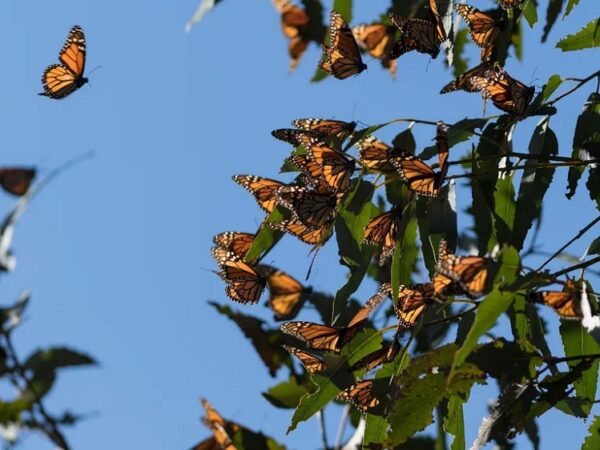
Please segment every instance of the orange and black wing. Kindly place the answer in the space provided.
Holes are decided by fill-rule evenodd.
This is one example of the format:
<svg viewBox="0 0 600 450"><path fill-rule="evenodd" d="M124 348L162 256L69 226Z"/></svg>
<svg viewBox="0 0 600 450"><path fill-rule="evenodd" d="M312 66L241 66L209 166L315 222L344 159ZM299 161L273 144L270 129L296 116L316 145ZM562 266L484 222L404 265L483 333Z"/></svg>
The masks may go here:
<svg viewBox="0 0 600 450"><path fill-rule="evenodd" d="M502 78L502 71L492 64L485 62L467 71L460 75L453 81L449 83L441 89L440 93L442 94L458 90L463 90L467 92L482 92L483 98L488 98L487 92L484 90L490 85L496 83Z"/></svg>
<svg viewBox="0 0 600 450"><path fill-rule="evenodd" d="M276 205L276 201L275 194L284 184L278 181L253 175L236 175L232 177L235 182L250 192L255 198L258 204L265 212L270 213L272 212Z"/></svg>
<svg viewBox="0 0 600 450"><path fill-rule="evenodd" d="M320 359L306 352L291 346L283 345L282 347L289 352L298 358L303 365L307 372L312 374L319 373L326 371L328 367L326 363Z"/></svg>
<svg viewBox="0 0 600 450"><path fill-rule="evenodd" d="M381 303L389 294L389 284L385 283L381 285L376 294L373 295L353 317L348 324L347 328L355 328L358 326L363 324L370 315Z"/></svg>
<svg viewBox="0 0 600 450"><path fill-rule="evenodd" d="M502 77L495 82L488 85L486 88L488 95L496 107L510 114L519 115L523 115L532 99L535 91L533 87L526 86L525 84L511 77L505 71Z"/></svg>
<svg viewBox="0 0 600 450"><path fill-rule="evenodd" d="M0 169L0 184L5 191L16 196L22 196L27 193L36 174L36 170L31 168L6 167Z"/></svg>
<svg viewBox="0 0 600 450"><path fill-rule="evenodd" d="M274 313L276 320L289 320L295 317L305 300L305 288L301 283L291 276L284 272L276 269L267 276L267 286L269 290L270 296L268 303Z"/></svg>
<svg viewBox="0 0 600 450"><path fill-rule="evenodd" d="M514 7L518 6L524 2L526 0L497 0L497 2L503 9L507 10Z"/></svg>
<svg viewBox="0 0 600 450"><path fill-rule="evenodd" d="M387 258L392 255L397 244L401 218L401 208L396 207L384 213L373 218L367 225L364 232L363 242L367 244L382 247L380 259L380 264Z"/></svg>
<svg viewBox="0 0 600 450"><path fill-rule="evenodd" d="M440 29L437 23L431 20L417 19L406 19L389 12L389 16L393 24L400 30L401 34L399 40L395 42L389 53L389 59L396 59L405 53L415 50L420 53L428 54L435 59L439 53L439 47L443 39L440 39Z"/></svg>
<svg viewBox="0 0 600 450"><path fill-rule="evenodd" d="M233 300L244 304L249 303L258 303L266 285L266 279L252 267L232 252L220 247L212 247L211 252L213 258L221 268L220 276L227 284L225 290L227 295Z"/></svg>
<svg viewBox="0 0 600 450"><path fill-rule="evenodd" d="M471 37L475 44L483 48L492 46L495 43L500 32L501 26L493 17L471 6L464 4L455 4L455 8L458 13L468 25Z"/></svg>
<svg viewBox="0 0 600 450"><path fill-rule="evenodd" d="M329 46L323 46L324 54L324 58L319 65L323 70L338 79L344 79L350 76L358 74L365 70L368 67L363 63L359 48L351 30L339 12L332 10L330 14L330 39Z"/></svg>
<svg viewBox="0 0 600 450"><path fill-rule="evenodd" d="M320 138L335 137L343 141L352 134L356 127L356 122L348 122L331 119L307 118L297 119L292 122L293 126L310 134L311 133Z"/></svg>
<svg viewBox="0 0 600 450"><path fill-rule="evenodd" d="M323 193L311 191L303 187L295 186L286 186L277 191L276 197L278 204L287 209L292 213L294 219L308 226L315 227L320 227L332 221L336 211L337 200L335 195L328 193Z"/></svg>
<svg viewBox="0 0 600 450"><path fill-rule="evenodd" d="M380 404L380 400L374 395L373 389L374 383L372 379L367 380L363 380L353 385L339 393L337 397L340 400L352 403L355 406L362 412L366 413L375 408Z"/></svg>
<svg viewBox="0 0 600 450"><path fill-rule="evenodd" d="M376 173L381 173L386 174L395 172L395 168L391 162L390 158L398 156L397 151L382 141L372 136L368 136L356 143L359 153L361 165L370 171Z"/></svg>
<svg viewBox="0 0 600 450"><path fill-rule="evenodd" d="M59 54L59 59L62 64L54 64L47 67L42 77L42 81L44 92L39 94L52 98L57 99L65 97L79 88L88 81L83 76L85 68L86 54L86 43L83 31L78 25L71 28L71 29L63 47Z"/></svg>
<svg viewBox="0 0 600 450"><path fill-rule="evenodd" d="M266 225L270 228L287 233L297 238L307 244L318 246L322 246L331 237L333 230L333 222L327 223L319 227L314 227L308 226L297 220L285 220L277 223L269 223Z"/></svg>
<svg viewBox="0 0 600 450"><path fill-rule="evenodd" d="M308 347L319 350L327 350L339 353L342 347L347 343L355 336L358 329L357 327L342 327L338 328L310 322L288 322L281 325L280 329L284 333L292 336L305 343Z"/></svg>
<svg viewBox="0 0 600 450"><path fill-rule="evenodd" d="M415 324L426 308L432 301L434 293L434 286L431 282L426 284L417 284L409 286L400 286L398 293L397 302L395 306L395 311L401 325L406 328L412 328Z"/></svg>
<svg viewBox="0 0 600 450"><path fill-rule="evenodd" d="M532 292L529 296L530 300L540 303L542 303L554 309L562 318L571 319L579 319L583 318L583 312L581 306L581 300L578 294L577 287L573 280L569 279L563 291L544 291Z"/></svg>
<svg viewBox="0 0 600 450"><path fill-rule="evenodd" d="M343 153L336 150L316 139L305 136L301 138L302 145L307 149L307 153L310 158L317 166L321 167L321 173L318 174L325 184L329 186L331 191L336 192L346 191L350 184L351 177L355 169L355 163Z"/></svg>
<svg viewBox="0 0 600 450"><path fill-rule="evenodd" d="M448 252L438 259L438 263L436 272L453 280L469 297L476 298L484 294L488 291L488 283L490 274L491 260L487 258L478 256L458 256ZM441 245L446 245L443 240Z"/></svg>
<svg viewBox="0 0 600 450"><path fill-rule="evenodd" d="M317 137L318 135L310 131L304 130L293 129L285 128L280 129L272 130L271 135L277 139L288 143L298 148L301 144L301 137L307 135L311 137Z"/></svg>
<svg viewBox="0 0 600 450"><path fill-rule="evenodd" d="M402 152L399 157L393 159L392 162L402 177L406 182L410 190L415 192L420 195L425 196L436 196L440 195L443 178L440 173L436 173L431 167L415 156Z"/></svg>
<svg viewBox="0 0 600 450"><path fill-rule="evenodd" d="M239 258L243 259L253 243L255 238L254 234L242 232L225 232L217 234L213 238L213 243L218 246L226 250L233 252Z"/></svg>

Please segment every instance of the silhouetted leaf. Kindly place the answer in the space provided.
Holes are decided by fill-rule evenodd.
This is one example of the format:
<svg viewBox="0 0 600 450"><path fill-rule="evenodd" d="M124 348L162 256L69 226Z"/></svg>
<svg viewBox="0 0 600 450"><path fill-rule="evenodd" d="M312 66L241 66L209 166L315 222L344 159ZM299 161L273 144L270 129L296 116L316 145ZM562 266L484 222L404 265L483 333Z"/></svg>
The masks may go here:
<svg viewBox="0 0 600 450"><path fill-rule="evenodd" d="M252 244L245 257L245 261L255 261L264 257L282 237L284 233L265 226L261 226ZM284 217L279 208L275 208L265 220L265 223L281 221Z"/></svg>
<svg viewBox="0 0 600 450"><path fill-rule="evenodd" d="M565 17L570 14L574 7L578 5L580 1L581 0L568 0L568 2L566 10L564 17Z"/></svg>
<svg viewBox="0 0 600 450"><path fill-rule="evenodd" d="M453 51L453 76L457 77L463 73L468 69L468 60L463 55L467 43L469 42L468 38L469 32L468 28L464 28L455 33Z"/></svg>
<svg viewBox="0 0 600 450"><path fill-rule="evenodd" d="M542 97L544 100L549 98L563 82L562 78L560 76L555 74L550 77L547 82L544 86Z"/></svg>
<svg viewBox="0 0 600 450"><path fill-rule="evenodd" d="M20 423L20 414L32 405L26 400L21 398L13 401L0 401L0 425L7 425L10 423Z"/></svg>
<svg viewBox="0 0 600 450"><path fill-rule="evenodd" d="M28 304L30 299L30 295L28 291L23 291L18 300L12 305L8 307L4 308L0 308L0 329L5 332L9 331L15 327L20 323L22 315L26 308Z"/></svg>
<svg viewBox="0 0 600 450"><path fill-rule="evenodd" d="M535 0L526 0L521 6L522 11L525 18L530 27L533 28L533 25L538 22L537 7Z"/></svg>
<svg viewBox="0 0 600 450"><path fill-rule="evenodd" d="M568 35L557 43L555 46L563 51L575 51L590 48L594 48L600 46L600 19L596 18L591 21L579 31L574 34Z"/></svg>
<svg viewBox="0 0 600 450"><path fill-rule="evenodd" d="M289 379L278 384L270 388L262 394L273 406L286 409L296 408L299 404L301 397L307 393L307 389L303 386L298 384L296 376L292 375Z"/></svg>
<svg viewBox="0 0 600 450"><path fill-rule="evenodd" d="M546 14L546 23L543 30L543 34L541 40L543 42L545 42L547 38L549 33L557 19L562 9L565 0L549 0L548 6Z"/></svg>
<svg viewBox="0 0 600 450"><path fill-rule="evenodd" d="M410 127L396 135L392 141L393 148L397 148L405 151L414 154L416 147L416 142L411 127Z"/></svg>
<svg viewBox="0 0 600 450"><path fill-rule="evenodd" d="M589 433L585 439L583 444L580 450L597 450L600 446L600 415L596 415L594 419L591 423L588 429Z"/></svg>

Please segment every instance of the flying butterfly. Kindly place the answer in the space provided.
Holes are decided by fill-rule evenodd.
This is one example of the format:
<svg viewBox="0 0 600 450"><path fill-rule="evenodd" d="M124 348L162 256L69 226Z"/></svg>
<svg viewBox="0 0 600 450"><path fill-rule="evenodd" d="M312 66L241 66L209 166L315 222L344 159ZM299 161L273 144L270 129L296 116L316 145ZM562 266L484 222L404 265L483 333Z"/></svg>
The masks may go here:
<svg viewBox="0 0 600 450"><path fill-rule="evenodd" d="M307 118L292 120L292 125L300 130L311 133L322 139L332 137L334 137L341 141L342 141L349 137L354 131L356 127L356 122L348 122L331 119Z"/></svg>
<svg viewBox="0 0 600 450"><path fill-rule="evenodd" d="M213 243L221 248L231 252L241 259L243 259L253 244L255 238L255 234L240 232L223 232L213 236Z"/></svg>
<svg viewBox="0 0 600 450"><path fill-rule="evenodd" d="M70 31L64 45L59 53L59 59L62 64L53 64L47 67L42 76L42 81L44 92L38 94L55 99L60 99L67 96L88 82L88 79L83 76L85 67L86 57L86 43L83 31L80 26L73 26Z"/></svg>
<svg viewBox="0 0 600 450"><path fill-rule="evenodd" d="M291 346L283 345L282 347L300 360L306 371L312 374L320 373L326 371L328 367L326 363L320 359L306 352Z"/></svg>
<svg viewBox="0 0 600 450"><path fill-rule="evenodd" d="M267 223L267 226L272 229L284 232L295 237L304 243L315 246L321 246L325 244L332 235L333 229L333 221L325 224L320 227L314 227L308 226L297 220L284 220L280 222L275 222Z"/></svg>
<svg viewBox="0 0 600 450"><path fill-rule="evenodd" d="M486 90L489 85L498 82L502 75L502 74L497 65L487 62L483 62L483 63L467 71L460 75L454 80L446 85L441 89L440 94L451 92L458 90L463 90L467 92L482 92L482 96L486 99L490 97Z"/></svg>
<svg viewBox="0 0 600 450"><path fill-rule="evenodd" d="M359 161L362 166L371 172L375 173L388 174L395 172L395 168L391 161L391 159L399 157L401 153L399 149L391 147L382 141L373 136L368 136L358 141L355 145L359 151Z"/></svg>
<svg viewBox="0 0 600 450"><path fill-rule="evenodd" d="M270 213L272 212L276 205L276 199L275 195L278 190L285 185L285 184L275 180L251 175L236 175L232 177L235 182L250 192L255 198L258 204L265 212Z"/></svg>
<svg viewBox="0 0 600 450"><path fill-rule="evenodd" d="M340 13L336 11L332 10L330 14L330 23L329 46L323 45L324 56L319 65L322 70L338 79L344 79L360 73L368 67L363 62L358 45L350 29Z"/></svg>
<svg viewBox="0 0 600 450"><path fill-rule="evenodd" d="M272 0L276 9L281 15L281 25L284 35L289 38L288 49L290 59L289 72L293 71L297 66L309 43L309 42L303 35L303 29L309 24L310 19L305 10L288 0Z"/></svg>
<svg viewBox="0 0 600 450"><path fill-rule="evenodd" d="M477 298L488 292L492 262L489 258L477 256L457 256L449 251L445 240L441 240L436 272L453 280L468 297Z"/></svg>
<svg viewBox="0 0 600 450"><path fill-rule="evenodd" d="M380 255L379 265L382 266L386 259L392 255L397 244L401 218L402 218L402 209L398 206L386 212L375 217L369 221L364 231L364 235L363 242L369 245L381 246L382 248Z"/></svg>
<svg viewBox="0 0 600 450"><path fill-rule="evenodd" d="M323 193L311 191L304 187L294 186L285 186L277 191L276 196L278 204L287 209L292 213L294 219L308 226L315 227L320 227L333 220L335 213L337 204L337 200L336 196L330 193Z"/></svg>
<svg viewBox="0 0 600 450"><path fill-rule="evenodd" d="M431 167L418 158L406 152L401 152L400 156L391 161L407 184L410 191L415 191L418 195L434 197L439 196L442 190L444 180L448 170L448 149L447 126L441 122L438 122L436 136L439 167L439 171L435 172Z"/></svg>
<svg viewBox="0 0 600 450"><path fill-rule="evenodd" d="M36 174L36 170L32 168L12 167L7 167L3 168L0 168L0 186L7 192L16 196L22 196L26 194L30 187Z"/></svg>
<svg viewBox="0 0 600 450"><path fill-rule="evenodd" d="M576 285L573 280L568 279L566 283L563 291L539 291L530 293L529 297L531 301L544 304L554 309L560 317L567 319L579 319L583 318L583 312L581 306L581 299Z"/></svg>
<svg viewBox="0 0 600 450"><path fill-rule="evenodd" d="M349 387L338 394L337 397L340 400L351 403L359 409L363 413L371 412L379 406L381 402L374 394L374 379L369 379L367 380L363 380Z"/></svg>
<svg viewBox="0 0 600 450"><path fill-rule="evenodd" d="M352 28L352 32L359 46L371 56L375 58L380 59L384 68L388 69L392 77L395 78L397 70L397 64L395 60L391 60L388 56L394 44L394 40L396 31L394 27L380 23L368 24L370 25L363 24Z"/></svg>
<svg viewBox="0 0 600 450"><path fill-rule="evenodd" d="M458 13L468 25L470 34L472 39L476 45L482 48L481 60L486 62L491 56L491 52L503 26L503 22L499 22L489 15L469 5L463 4L455 4L455 8Z"/></svg>
<svg viewBox="0 0 600 450"><path fill-rule="evenodd" d="M242 304L253 303L258 303L266 285L266 280L263 275L232 252L219 247L213 247L211 250L212 257L220 267L221 271L219 275L227 284L225 291L228 297L233 300Z"/></svg>
<svg viewBox="0 0 600 450"><path fill-rule="evenodd" d="M342 192L347 190L350 184L352 174L354 173L355 167L355 162L345 154L332 148L321 141L308 136L301 136L300 141L303 147L305 148L310 159L315 164L308 166L310 179L321 180L334 192Z"/></svg>
<svg viewBox="0 0 600 450"><path fill-rule="evenodd" d="M304 287L301 283L291 276L280 270L269 270L267 274L267 285L270 295L268 300L268 304L273 311L276 320L289 320L295 317L299 311L307 297L309 289Z"/></svg>
<svg viewBox="0 0 600 450"><path fill-rule="evenodd" d="M521 4L526 0L496 0L499 5L504 9L507 10L511 8L513 8Z"/></svg>
<svg viewBox="0 0 600 450"><path fill-rule="evenodd" d="M531 86L527 86L523 83L513 78L507 73L503 71L503 76L496 82L486 87L486 90L494 106L510 114L518 116L524 115L535 93L535 88Z"/></svg>
<svg viewBox="0 0 600 450"><path fill-rule="evenodd" d="M415 18L409 19L390 13L388 15L393 24L400 30L401 36L399 40L395 42L389 54L390 59L396 59L405 53L415 50L420 53L428 54L435 59L439 53L439 47L447 38L439 12L435 0L429 0L428 19L422 19Z"/></svg>
<svg viewBox="0 0 600 450"><path fill-rule="evenodd" d="M359 311L355 315L345 327L335 327L309 322L288 322L281 325L281 331L292 336L305 343L308 347L319 350L327 350L339 353L344 345L348 343L358 332L373 310L386 298L387 294L380 289L375 295L371 297Z"/></svg>

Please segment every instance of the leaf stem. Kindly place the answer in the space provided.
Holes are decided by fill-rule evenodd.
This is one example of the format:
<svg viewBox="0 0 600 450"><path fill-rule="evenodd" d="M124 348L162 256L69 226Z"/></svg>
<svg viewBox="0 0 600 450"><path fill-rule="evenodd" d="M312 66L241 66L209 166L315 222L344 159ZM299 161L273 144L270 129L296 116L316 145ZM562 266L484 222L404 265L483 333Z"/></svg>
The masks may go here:
<svg viewBox="0 0 600 450"><path fill-rule="evenodd" d="M563 98L569 95L577 90L583 86L587 83L597 77L600 81L600 70L595 72L587 77L578 80L578 83L574 87L557 97L553 100L541 106L551 106ZM566 79L569 80L577 80L575 79Z"/></svg>

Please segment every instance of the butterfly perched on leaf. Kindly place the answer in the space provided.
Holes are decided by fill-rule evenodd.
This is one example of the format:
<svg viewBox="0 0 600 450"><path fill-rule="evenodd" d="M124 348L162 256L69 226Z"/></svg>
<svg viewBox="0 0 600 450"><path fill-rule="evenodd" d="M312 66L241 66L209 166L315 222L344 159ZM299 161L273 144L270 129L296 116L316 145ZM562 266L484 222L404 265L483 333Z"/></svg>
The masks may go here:
<svg viewBox="0 0 600 450"><path fill-rule="evenodd" d="M447 38L437 6L436 0L429 0L428 18L424 19L414 18L410 19L395 15L394 13L389 13L389 17L392 22L400 31L401 35L398 41L395 42L389 53L389 58L393 60L408 52L415 50L420 53L428 54L435 59L438 55L440 50L439 47Z"/></svg>
<svg viewBox="0 0 600 450"><path fill-rule="evenodd" d="M341 141L342 141L349 137L354 131L356 127L356 122L348 122L331 119L307 118L297 119L292 122L293 126L300 130L312 133L317 137L323 139L330 137L334 137Z"/></svg>
<svg viewBox="0 0 600 450"><path fill-rule="evenodd" d="M450 252L446 240L440 242L436 272L450 279L468 296L472 298L477 298L487 293L490 289L489 282L492 281L491 273L493 268L493 261L489 258L477 256L459 256Z"/></svg>
<svg viewBox="0 0 600 450"><path fill-rule="evenodd" d="M353 317L345 327L334 327L311 322L289 322L282 324L280 328L283 333L290 335L303 342L307 347L318 350L327 350L339 353L344 345L351 341L360 330L371 313L388 295L380 289L376 294L369 299L365 304Z"/></svg>
<svg viewBox="0 0 600 450"><path fill-rule="evenodd" d="M492 50L501 30L504 25L503 21L498 22L491 16L467 4L455 4L455 8L458 13L468 25L470 34L473 41L476 45L482 48L481 60L486 61L490 59Z"/></svg>
<svg viewBox="0 0 600 450"><path fill-rule="evenodd" d="M397 206L386 212L371 219L365 228L363 242L370 245L382 247L379 262L380 266L392 255L398 241L398 235L400 227L400 223L402 216L402 211L401 207Z"/></svg>
<svg viewBox="0 0 600 450"><path fill-rule="evenodd" d="M402 177L406 182L409 190L413 191L422 196L436 197L440 195L448 169L448 149L447 126L439 121L437 127L436 141L439 165L439 171L435 171L428 165L418 158L406 152L401 152L399 157L393 158L392 162Z"/></svg>
<svg viewBox="0 0 600 450"><path fill-rule="evenodd" d="M355 163L345 153L338 151L319 140L308 136L302 136L300 139L302 146L306 149L310 162L305 164L297 162L299 167L309 178L308 182L316 186L324 185L327 186L329 191L336 193L346 191L349 187L355 168Z"/></svg>
<svg viewBox="0 0 600 450"><path fill-rule="evenodd" d="M357 43L351 30L343 18L341 14L336 11L331 10L330 18L329 45L323 45L324 56L320 63L320 68L327 73L338 79L344 79L362 72L368 67L363 63L360 51Z"/></svg>
<svg viewBox="0 0 600 450"><path fill-rule="evenodd" d="M64 45L59 53L59 59L62 64L53 64L47 67L42 76L42 81L44 92L38 94L55 99L59 99L64 98L88 82L88 79L83 76L85 67L86 57L86 40L82 29L78 26L73 26L70 31Z"/></svg>
<svg viewBox="0 0 600 450"><path fill-rule="evenodd" d="M578 289L573 280L568 279L566 283L563 291L539 291L530 293L529 296L530 300L535 302L544 304L554 309L559 316L566 319L579 319L583 318L583 313L581 305L581 297Z"/></svg>
<svg viewBox="0 0 600 450"><path fill-rule="evenodd" d="M0 168L0 186L7 192L16 196L22 196L26 194L30 187L36 175L36 171L34 168L12 167L7 167L3 168Z"/></svg>
<svg viewBox="0 0 600 450"><path fill-rule="evenodd" d="M288 47L288 51L290 58L289 72L293 71L297 66L310 41L303 35L304 28L311 22L309 17L304 9L294 4L289 0L273 0L274 6L281 16L281 25L284 35L289 38Z"/></svg>
<svg viewBox="0 0 600 450"><path fill-rule="evenodd" d="M211 249L211 255L221 269L220 276L227 284L225 291L228 297L233 300L242 304L257 303L262 295L266 285L266 278L251 265L245 262L233 252L217 246Z"/></svg>
<svg viewBox="0 0 600 450"><path fill-rule="evenodd" d="M275 320L289 320L295 317L304 303L310 290L302 285L300 282L288 274L280 270L270 268L266 273L267 286L270 294L268 304L274 313Z"/></svg>
<svg viewBox="0 0 600 450"><path fill-rule="evenodd" d="M287 209L292 213L293 218L307 226L316 227L320 227L332 221L336 213L337 197L331 193L323 193L312 191L304 187L296 186L286 186L277 191L276 197L278 204Z"/></svg>
<svg viewBox="0 0 600 450"><path fill-rule="evenodd" d="M273 222L267 223L267 226L272 229L284 232L297 238L307 244L315 246L323 246L329 239L333 232L333 221L327 222L321 226L315 227L306 225L298 220L293 219L291 220L284 220L280 222Z"/></svg>
<svg viewBox="0 0 600 450"><path fill-rule="evenodd" d="M432 283L426 283L422 284L415 284L407 286L401 285L399 287L397 299L394 303L394 309L401 326L408 328L414 327L418 319L425 310L427 306L433 302L434 291L434 287ZM392 296L392 286L388 283L383 285L383 287L389 296Z"/></svg>
<svg viewBox="0 0 600 450"><path fill-rule="evenodd" d="M371 172L376 173L387 174L394 173L396 170L391 160L400 156L401 150L391 147L382 141L373 136L368 136L358 141L355 145L359 151L359 161L362 166Z"/></svg>
<svg viewBox="0 0 600 450"><path fill-rule="evenodd" d="M395 42L395 27L380 23L374 23L372 24L362 24L352 28L352 32L359 46L371 56L375 58L380 59L384 68L388 69L394 79L397 71L397 64L395 60L389 59L389 54Z"/></svg>
<svg viewBox="0 0 600 450"><path fill-rule="evenodd" d="M255 239L255 234L240 232L223 232L213 236L213 242L215 245L233 253L240 259L244 259L247 253L250 249Z"/></svg>
<svg viewBox="0 0 600 450"><path fill-rule="evenodd" d="M282 347L300 360L306 371L312 374L320 373L326 371L328 368L327 364L319 358L307 352L291 346L283 345Z"/></svg>
<svg viewBox="0 0 600 450"><path fill-rule="evenodd" d="M337 396L338 399L352 404L356 407L363 413L373 413L381 405L381 401L375 394L375 380L371 379L365 379L367 380L362 380L340 392ZM376 380L380 382L384 380Z"/></svg>
<svg viewBox="0 0 600 450"><path fill-rule="evenodd" d="M526 0L496 0L499 5L504 9L506 10L520 5Z"/></svg>
<svg viewBox="0 0 600 450"><path fill-rule="evenodd" d="M521 82L511 77L500 65L485 62L462 74L453 81L444 86L440 92L442 94L458 90L463 90L469 92L481 92L484 101L490 99L496 107L508 113L520 116L524 114L535 93L535 88L527 86Z"/></svg>
<svg viewBox="0 0 600 450"><path fill-rule="evenodd" d="M250 192L255 198L258 204L265 212L270 213L272 212L276 205L276 199L275 195L278 190L285 185L285 184L278 181L262 177L250 175L236 175L232 177L235 182Z"/></svg>

